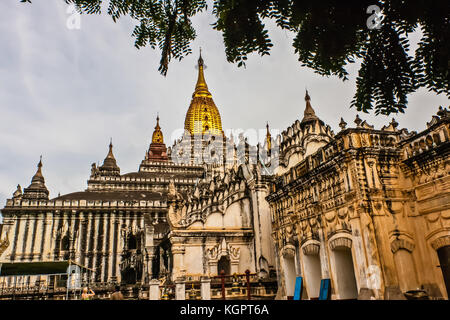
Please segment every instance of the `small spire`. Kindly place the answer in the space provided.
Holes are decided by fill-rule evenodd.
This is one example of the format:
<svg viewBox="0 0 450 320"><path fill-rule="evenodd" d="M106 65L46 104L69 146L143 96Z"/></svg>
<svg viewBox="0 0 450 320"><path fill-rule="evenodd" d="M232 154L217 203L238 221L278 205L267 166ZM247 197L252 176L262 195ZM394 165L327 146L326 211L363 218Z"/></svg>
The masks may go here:
<svg viewBox="0 0 450 320"><path fill-rule="evenodd" d="M45 180L42 173L42 156L41 154L40 159L40 160L37 166L37 170L35 174L32 178L31 183L28 188L24 188L24 198L31 199L48 199L48 191L45 185Z"/></svg>
<svg viewBox="0 0 450 320"><path fill-rule="evenodd" d="M342 129L340 130L344 130L345 129L347 124L341 116L341 122L340 120L339 127Z"/></svg>
<svg viewBox="0 0 450 320"><path fill-rule="evenodd" d="M305 99L306 105L304 113L304 116L302 120L302 123L312 120L318 120L318 118L315 113L315 112L310 103L311 99L309 95L308 91L306 88Z"/></svg>
<svg viewBox="0 0 450 320"><path fill-rule="evenodd" d="M113 154L113 149L112 138L110 138L109 150L107 155L103 162L103 166L99 166L100 171L111 170L115 170L119 171L120 170L118 166L117 165L116 160Z"/></svg>
<svg viewBox="0 0 450 320"><path fill-rule="evenodd" d="M109 151L107 157L108 158L114 158L113 151L112 153L113 146L112 141L112 137L110 138Z"/></svg>
<svg viewBox="0 0 450 320"><path fill-rule="evenodd" d="M270 155L271 145L271 135L270 133L268 121L266 123L266 130L267 128L266 137L266 146L267 150L269 153Z"/></svg>
<svg viewBox="0 0 450 320"><path fill-rule="evenodd" d="M40 155L40 160L37 166L38 167L37 171L35 175L35 177L43 177L41 169L43 165L42 164L42 155Z"/></svg>
<svg viewBox="0 0 450 320"><path fill-rule="evenodd" d="M204 64L204 63L201 53L202 50L200 46L199 52L200 51L199 55L198 64L199 68L201 65L203 68Z"/></svg>
<svg viewBox="0 0 450 320"><path fill-rule="evenodd" d="M354 122L357 126L358 127L360 127L362 122L362 120L360 119L358 114L357 114L355 119Z"/></svg>
<svg viewBox="0 0 450 320"><path fill-rule="evenodd" d="M392 118L392 121L390 123L395 130L398 126L398 122L396 122L395 118Z"/></svg>

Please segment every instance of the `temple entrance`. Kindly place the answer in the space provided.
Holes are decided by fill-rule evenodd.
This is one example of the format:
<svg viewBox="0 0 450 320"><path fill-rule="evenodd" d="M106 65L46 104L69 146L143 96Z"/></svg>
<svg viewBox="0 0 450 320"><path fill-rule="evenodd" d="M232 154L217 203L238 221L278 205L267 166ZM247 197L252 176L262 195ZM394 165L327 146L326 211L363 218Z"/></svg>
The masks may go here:
<svg viewBox="0 0 450 320"><path fill-rule="evenodd" d="M222 270L224 271L225 275L230 275L231 267L230 260L227 256L223 256L219 259L218 264L218 274L220 274Z"/></svg>
<svg viewBox="0 0 450 320"><path fill-rule="evenodd" d="M351 249L346 247L340 247L333 250L334 254L335 268L336 273L335 275L340 299L356 299L358 295L357 287L352 256Z"/></svg>
<svg viewBox="0 0 450 320"><path fill-rule="evenodd" d="M308 292L308 296L312 299L318 299L320 290L321 274L321 269L320 258L318 254L312 255L304 255L303 257L304 273L305 271L304 277L307 287Z"/></svg>
<svg viewBox="0 0 450 320"><path fill-rule="evenodd" d="M285 285L286 289L286 295L288 298L294 296L295 285L296 277L295 260L294 256L286 256L283 258L284 264Z"/></svg>
<svg viewBox="0 0 450 320"><path fill-rule="evenodd" d="M447 295L450 296L450 246L445 246L438 249L437 252L439 258L440 266L443 276L447 292Z"/></svg>

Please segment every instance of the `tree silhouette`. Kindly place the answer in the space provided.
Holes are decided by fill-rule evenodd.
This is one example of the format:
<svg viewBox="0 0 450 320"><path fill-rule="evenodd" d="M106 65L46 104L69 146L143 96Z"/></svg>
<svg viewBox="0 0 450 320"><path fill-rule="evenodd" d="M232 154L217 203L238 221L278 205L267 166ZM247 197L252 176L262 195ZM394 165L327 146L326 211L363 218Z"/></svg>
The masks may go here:
<svg viewBox="0 0 450 320"><path fill-rule="evenodd" d="M372 110L377 114L403 113L407 105L407 95L422 87L439 94L450 95L449 75L450 63L450 6L448 0L386 0L382 1L368 0L324 0L318 1L302 0L214 0L212 13L217 20L212 27L223 34L227 60L244 67L249 53L256 52L262 56L268 54L273 45L263 20L275 20L277 26L296 34L292 45L300 63L323 76L336 76L347 81L347 65L359 59L362 63L356 80L356 91L351 106L360 111L368 112ZM132 34L135 38L135 47L140 48L146 46L161 49L160 71L163 76L167 74L169 63L173 58L179 60L191 53L190 44L197 36L190 19L207 8L206 0L63 0L68 4L73 4L81 14L100 14L104 8L115 22L125 14L138 22ZM423 35L413 56L409 51L409 34L420 29Z"/></svg>

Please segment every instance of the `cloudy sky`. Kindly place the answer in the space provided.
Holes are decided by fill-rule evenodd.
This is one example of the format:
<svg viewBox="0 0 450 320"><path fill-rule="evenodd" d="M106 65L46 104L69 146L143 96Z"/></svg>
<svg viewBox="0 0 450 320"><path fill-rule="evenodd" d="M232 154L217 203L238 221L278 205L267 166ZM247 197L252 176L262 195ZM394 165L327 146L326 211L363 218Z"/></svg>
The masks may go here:
<svg viewBox="0 0 450 320"><path fill-rule="evenodd" d="M108 139L113 138L114 152L122 173L136 171L149 145L158 111L166 142L170 146L173 141L172 133L184 126L184 119L196 81L195 63L198 57L198 48L202 47L204 60L208 67L205 72L207 83L221 114L224 128L263 129L267 120L272 128L282 130L303 116L305 87L308 88L316 114L337 132L341 115L351 126L357 112L349 108L355 89L354 81L358 65L352 65L350 81L322 77L301 66L293 52L291 34L268 26L274 45L270 56L250 56L246 70L226 62L221 34L211 28L214 18L206 12L194 18L198 36L192 47L196 53L180 61L172 61L166 78L158 74L159 52L149 48L136 50L132 36L133 22L125 18L114 24L109 16L82 16L79 29L67 29L67 20L70 16L63 1L33 1L32 5L22 4L17 0L1 0L0 8L0 207L10 198L18 183L26 188L35 172L39 156L43 156L43 172L51 197L85 189L92 162L102 162L107 153ZM440 105L448 106L448 98L422 90L410 96L407 114L395 116L401 127L421 131ZM363 114L359 116L379 128L388 123L392 117Z"/></svg>

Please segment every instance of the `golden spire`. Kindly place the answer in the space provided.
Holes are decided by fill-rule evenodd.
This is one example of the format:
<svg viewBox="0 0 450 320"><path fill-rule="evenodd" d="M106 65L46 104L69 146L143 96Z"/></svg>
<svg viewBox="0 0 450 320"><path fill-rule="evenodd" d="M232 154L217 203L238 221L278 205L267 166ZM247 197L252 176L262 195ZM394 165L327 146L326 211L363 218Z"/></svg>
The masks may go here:
<svg viewBox="0 0 450 320"><path fill-rule="evenodd" d="M200 51L200 55L198 61L198 79L196 85L195 91L193 95L193 97L212 97L211 93L208 90L204 75L204 62L201 55L201 48Z"/></svg>
<svg viewBox="0 0 450 320"><path fill-rule="evenodd" d="M185 129L192 135L201 135L207 132L213 135L223 135L220 113L215 105L206 83L204 75L204 62L200 51L200 55L198 61L198 77L194 93L193 92L191 103L186 115L185 122Z"/></svg>
<svg viewBox="0 0 450 320"><path fill-rule="evenodd" d="M164 143L163 139L163 135L161 129L159 125L159 113L157 116L157 123L155 127L155 131L153 132L152 139L152 143Z"/></svg>
<svg viewBox="0 0 450 320"><path fill-rule="evenodd" d="M271 136L269 128L269 125L267 121L266 126L267 131L266 134L266 143L267 151L269 152L271 148Z"/></svg>

